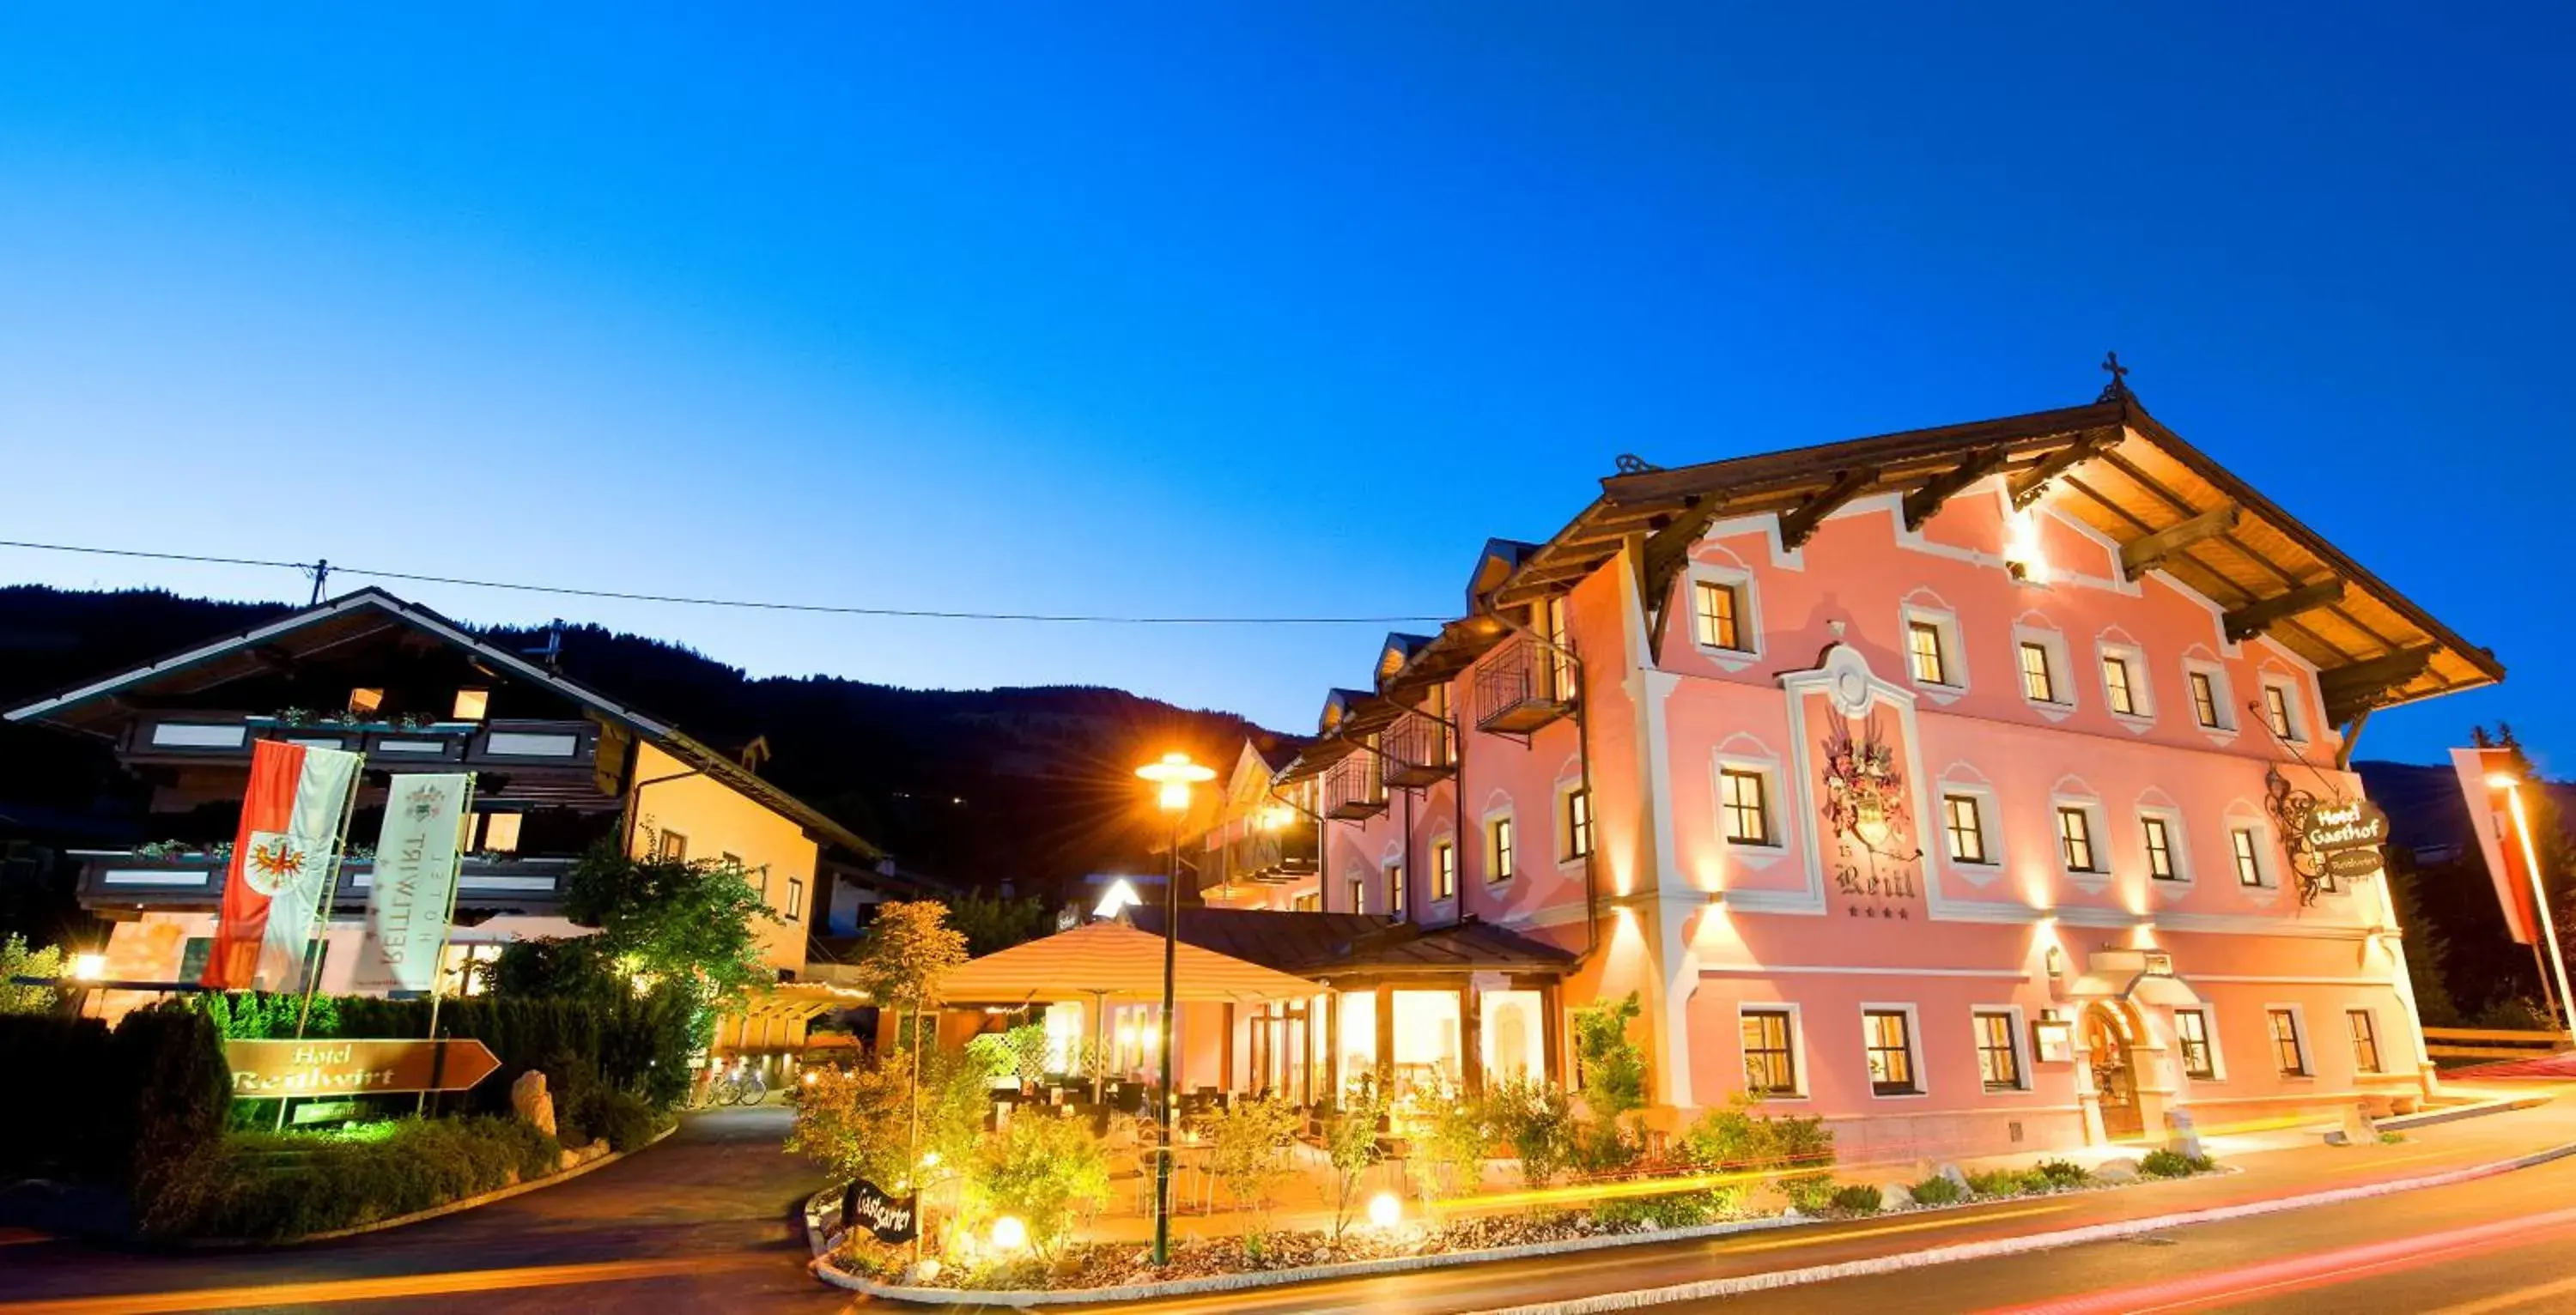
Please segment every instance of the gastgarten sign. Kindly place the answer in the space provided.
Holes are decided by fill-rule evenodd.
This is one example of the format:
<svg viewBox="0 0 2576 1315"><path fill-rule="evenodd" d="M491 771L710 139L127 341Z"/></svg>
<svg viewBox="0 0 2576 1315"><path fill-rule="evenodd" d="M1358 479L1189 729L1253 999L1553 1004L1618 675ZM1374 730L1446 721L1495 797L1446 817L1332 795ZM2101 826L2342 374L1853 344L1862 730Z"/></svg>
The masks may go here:
<svg viewBox="0 0 2576 1315"><path fill-rule="evenodd" d="M867 1230L881 1242L898 1243L912 1240L918 1227L914 1196L891 1197L864 1179L855 1179L845 1188L843 1222L846 1228Z"/></svg>

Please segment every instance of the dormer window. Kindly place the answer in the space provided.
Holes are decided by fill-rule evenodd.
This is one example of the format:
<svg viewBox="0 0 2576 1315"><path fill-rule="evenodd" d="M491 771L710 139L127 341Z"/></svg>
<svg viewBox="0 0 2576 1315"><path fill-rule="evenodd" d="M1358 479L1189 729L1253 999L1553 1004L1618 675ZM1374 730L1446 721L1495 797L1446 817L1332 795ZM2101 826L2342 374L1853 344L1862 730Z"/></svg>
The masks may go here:
<svg viewBox="0 0 2576 1315"><path fill-rule="evenodd" d="M462 688L457 691L452 710L452 720L467 722L478 722L487 718L489 690L478 688Z"/></svg>

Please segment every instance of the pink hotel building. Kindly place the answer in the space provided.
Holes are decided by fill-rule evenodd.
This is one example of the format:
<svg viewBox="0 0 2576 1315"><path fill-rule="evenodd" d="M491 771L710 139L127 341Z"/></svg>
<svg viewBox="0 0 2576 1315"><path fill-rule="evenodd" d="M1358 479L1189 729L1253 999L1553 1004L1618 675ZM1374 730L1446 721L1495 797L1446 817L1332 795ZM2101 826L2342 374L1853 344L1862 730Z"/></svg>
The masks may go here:
<svg viewBox="0 0 2576 1315"><path fill-rule="evenodd" d="M1492 541L1476 561L1464 616L1431 636L1390 636L1369 689L1334 691L1315 742L1267 783L1321 827L1315 860L1207 892L1210 903L1393 919L1315 1018L1271 1018L1267 1061L1313 1085L1437 1068L1469 1085L1509 1070L1570 1073L1565 1010L1637 992L1660 1117L1750 1094L1831 1120L1848 1152L2038 1148L2160 1136L2176 1110L2206 1129L2349 1105L2406 1108L2433 1088L2386 882L2369 862L2309 851L2303 810L2358 798L2350 748L2371 710L2500 680L2501 666L2160 424L2117 382L2093 405L1668 469L1624 457L1592 503L1544 544Z"/></svg>

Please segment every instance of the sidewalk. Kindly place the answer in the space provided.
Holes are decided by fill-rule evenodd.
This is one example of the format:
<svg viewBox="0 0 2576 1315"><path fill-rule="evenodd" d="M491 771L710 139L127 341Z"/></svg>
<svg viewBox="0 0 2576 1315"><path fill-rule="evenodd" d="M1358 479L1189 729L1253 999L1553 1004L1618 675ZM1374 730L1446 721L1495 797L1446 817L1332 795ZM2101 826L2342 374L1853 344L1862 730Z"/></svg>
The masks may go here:
<svg viewBox="0 0 2576 1315"><path fill-rule="evenodd" d="M2085 1193L2007 1200L1957 1209L1900 1214L1713 1239L1635 1245L1587 1253L1131 1304L1129 1310L1267 1315L1331 1308L1359 1308L1402 1315L1444 1315L1877 1258L1942 1247L2230 1207L2324 1191L2398 1182L2506 1161L2576 1141L2576 1087L2512 1082L2460 1093L2510 1098L2553 1095L2547 1104L2411 1129L2400 1143L2334 1147L2322 1144L2323 1125L2269 1132L2220 1158L2234 1172ZM1231 1221L1194 1218L1182 1227L1213 1233Z"/></svg>

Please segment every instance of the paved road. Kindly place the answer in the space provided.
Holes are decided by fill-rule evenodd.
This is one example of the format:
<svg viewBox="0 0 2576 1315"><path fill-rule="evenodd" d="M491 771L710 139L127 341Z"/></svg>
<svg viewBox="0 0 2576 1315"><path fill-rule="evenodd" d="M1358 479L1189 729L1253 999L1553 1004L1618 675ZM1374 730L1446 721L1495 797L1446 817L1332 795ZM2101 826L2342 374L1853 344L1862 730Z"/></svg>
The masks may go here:
<svg viewBox="0 0 2576 1315"><path fill-rule="evenodd" d="M122 1254L52 1240L0 1247L0 1315L249 1309L427 1313L471 1309L478 1315L560 1315L573 1311L840 1311L852 1303L809 1278L798 1206L821 1183L811 1165L778 1149L790 1116L782 1106L689 1115L679 1132L656 1147L562 1185L400 1230L289 1249L225 1254Z"/></svg>

